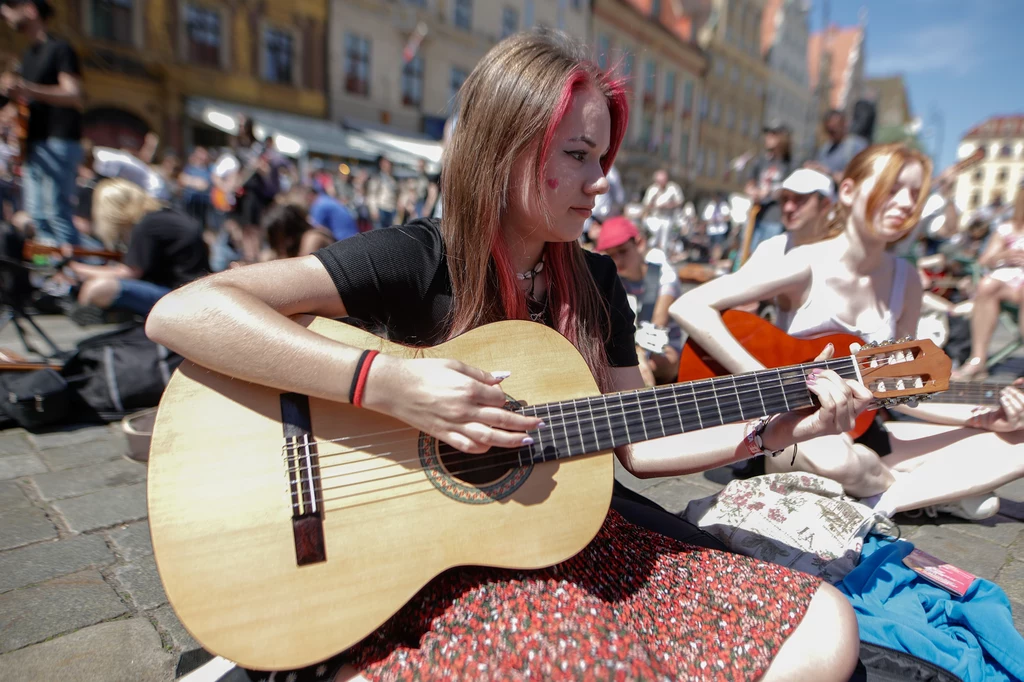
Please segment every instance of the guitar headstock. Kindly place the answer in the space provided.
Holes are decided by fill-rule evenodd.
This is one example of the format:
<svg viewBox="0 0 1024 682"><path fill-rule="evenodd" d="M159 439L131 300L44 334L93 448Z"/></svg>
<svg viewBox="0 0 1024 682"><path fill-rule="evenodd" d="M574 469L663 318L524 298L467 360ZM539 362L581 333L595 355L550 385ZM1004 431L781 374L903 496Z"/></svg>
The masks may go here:
<svg viewBox="0 0 1024 682"><path fill-rule="evenodd" d="M948 389L952 363L948 356L929 339L907 339L898 341L867 344L854 354L864 385L870 390L881 405L888 407L924 399L930 394L942 392Z"/></svg>

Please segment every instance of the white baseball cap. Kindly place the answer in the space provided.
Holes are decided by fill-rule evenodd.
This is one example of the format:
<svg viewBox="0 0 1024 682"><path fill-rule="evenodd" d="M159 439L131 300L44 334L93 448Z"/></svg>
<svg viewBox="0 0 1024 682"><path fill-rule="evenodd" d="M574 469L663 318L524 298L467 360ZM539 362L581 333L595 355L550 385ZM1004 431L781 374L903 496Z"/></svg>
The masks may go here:
<svg viewBox="0 0 1024 682"><path fill-rule="evenodd" d="M831 201L835 201L836 195L833 180L822 172L808 168L797 168L782 182L781 189L800 194L807 194L818 193Z"/></svg>

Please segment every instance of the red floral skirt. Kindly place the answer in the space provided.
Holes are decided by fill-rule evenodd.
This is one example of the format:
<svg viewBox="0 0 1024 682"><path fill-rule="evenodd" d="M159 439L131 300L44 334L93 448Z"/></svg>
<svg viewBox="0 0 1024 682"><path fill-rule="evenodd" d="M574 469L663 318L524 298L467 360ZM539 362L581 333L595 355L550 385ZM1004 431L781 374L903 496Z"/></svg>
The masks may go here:
<svg viewBox="0 0 1024 682"><path fill-rule="evenodd" d="M629 523L612 509L597 537L579 555L554 567L533 572L461 567L437 577L383 626L345 654L346 660L374 680L516 680L535 679L754 680L762 676L781 646L800 621L820 581L814 577L746 557L685 544Z"/></svg>

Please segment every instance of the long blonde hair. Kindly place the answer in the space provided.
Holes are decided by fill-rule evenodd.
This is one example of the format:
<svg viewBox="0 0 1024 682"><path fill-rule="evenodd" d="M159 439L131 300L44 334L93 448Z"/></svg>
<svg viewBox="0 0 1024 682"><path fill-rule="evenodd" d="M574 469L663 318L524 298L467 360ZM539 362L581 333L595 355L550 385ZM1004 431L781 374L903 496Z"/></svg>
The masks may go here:
<svg viewBox="0 0 1024 682"><path fill-rule="evenodd" d="M611 145L601 164L606 173L611 166L627 127L628 107L624 87L588 59L586 49L559 32L535 31L510 36L489 51L473 70L459 92L457 122L443 159L441 184L444 195L444 212L441 222L453 292L450 333L452 337L485 323L503 319L528 319L527 296L519 288L499 223L507 205L513 167L522 153L534 154L533 174L525 180L539 193L543 165L556 127L571 105L576 91L595 86L607 98L611 119ZM548 302L555 328L578 348L602 387L607 387L609 373L604 344L610 329L607 310L597 286L589 272L581 246L575 241L546 245L544 273L548 275Z"/></svg>
<svg viewBox="0 0 1024 682"><path fill-rule="evenodd" d="M891 143L869 146L854 157L850 162L844 174L843 181L850 179L858 186L873 173L876 159L888 157L888 161L879 173L876 183L867 201L865 213L869 222L889 197L901 170L907 163L915 161L921 164L923 169L923 182L918 200L913 210L901 229L908 235L913 227L919 222L929 192L933 167L931 159L924 154L901 143ZM837 236L846 228L849 216L849 209L838 201L825 239Z"/></svg>
<svg viewBox="0 0 1024 682"><path fill-rule="evenodd" d="M115 178L102 181L94 188L92 211L93 233L110 250L117 250L126 246L131 229L148 213L158 210L163 206L162 202L146 193L141 187L125 179Z"/></svg>

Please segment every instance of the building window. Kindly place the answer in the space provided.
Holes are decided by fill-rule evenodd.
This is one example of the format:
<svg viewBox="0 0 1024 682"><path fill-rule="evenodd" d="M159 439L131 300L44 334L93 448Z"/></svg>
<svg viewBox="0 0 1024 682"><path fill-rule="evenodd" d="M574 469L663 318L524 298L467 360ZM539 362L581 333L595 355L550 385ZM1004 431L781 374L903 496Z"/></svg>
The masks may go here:
<svg viewBox="0 0 1024 682"><path fill-rule="evenodd" d="M721 59L715 59L715 72L716 76L721 77L725 76L726 67L725 62Z"/></svg>
<svg viewBox="0 0 1024 682"><path fill-rule="evenodd" d="M651 17L655 19L660 18L661 14L662 5L661 0L652 0L651 5Z"/></svg>
<svg viewBox="0 0 1024 682"><path fill-rule="evenodd" d="M404 65L401 76L402 102L405 106L419 107L422 102L424 75L424 64L422 55L418 55Z"/></svg>
<svg viewBox="0 0 1024 682"><path fill-rule="evenodd" d="M450 71L450 102L454 103L463 84L468 76L467 71L458 67L452 67Z"/></svg>
<svg viewBox="0 0 1024 682"><path fill-rule="evenodd" d="M663 123L661 139L661 154L664 159L669 159L671 155L671 151L673 132L672 119L666 118Z"/></svg>
<svg viewBox="0 0 1024 682"><path fill-rule="evenodd" d="M628 78L632 75L634 63L634 56L630 50L626 50L623 56L623 65L622 69L624 78Z"/></svg>
<svg viewBox="0 0 1024 682"><path fill-rule="evenodd" d="M979 208L981 203L981 193L978 191L974 191L971 196L970 203L970 208L975 209Z"/></svg>
<svg viewBox="0 0 1024 682"><path fill-rule="evenodd" d="M369 38L355 34L348 33L345 40L345 89L348 93L365 96L369 96L371 42Z"/></svg>
<svg viewBox="0 0 1024 682"><path fill-rule="evenodd" d="M738 84L740 79L739 69L736 65L732 65L731 70L730 79L733 84Z"/></svg>
<svg viewBox="0 0 1024 682"><path fill-rule="evenodd" d="M186 15L185 19L188 51L187 58L192 63L204 66L217 67L221 65L221 15L218 11L189 5L186 10Z"/></svg>
<svg viewBox="0 0 1024 682"><path fill-rule="evenodd" d="M644 97L645 101L649 98L653 101L656 89L656 82L657 72L656 63L652 60L648 60L645 62L644 85Z"/></svg>
<svg viewBox="0 0 1024 682"><path fill-rule="evenodd" d="M406 4L407 4L423 9L427 9L427 0L405 0Z"/></svg>
<svg viewBox="0 0 1024 682"><path fill-rule="evenodd" d="M698 149L696 157L695 166L696 173L699 175L703 175L705 163L705 149Z"/></svg>
<svg viewBox="0 0 1024 682"><path fill-rule="evenodd" d="M717 168L718 154L716 150L711 150L708 154L707 165L708 177L714 177L717 173Z"/></svg>
<svg viewBox="0 0 1024 682"><path fill-rule="evenodd" d="M689 150L689 135L686 133L681 134L679 158L681 162L685 164L688 162Z"/></svg>
<svg viewBox="0 0 1024 682"><path fill-rule="evenodd" d="M720 103L716 100L711 103L711 108L710 117L711 121L714 125L718 125L721 118L721 108Z"/></svg>
<svg viewBox="0 0 1024 682"><path fill-rule="evenodd" d="M647 112L643 115L640 138L640 146L646 151L650 150L652 146L654 125L654 117L652 113Z"/></svg>
<svg viewBox="0 0 1024 682"><path fill-rule="evenodd" d="M1009 171L1007 167L1001 167L997 173L996 180L997 183L1004 183L1008 179Z"/></svg>
<svg viewBox="0 0 1024 682"><path fill-rule="evenodd" d="M703 119L707 117L709 113L709 100L707 94L703 94L701 98L700 105L700 110L699 114L701 119Z"/></svg>
<svg viewBox="0 0 1024 682"><path fill-rule="evenodd" d="M611 49L611 42L610 37L606 34L603 33L598 36L597 47L597 54L596 56L599 67L603 70L608 70L609 56Z"/></svg>
<svg viewBox="0 0 1024 682"><path fill-rule="evenodd" d="M518 9L511 7L504 7L502 13L502 24L501 37L505 38L515 33L519 30L519 16Z"/></svg>
<svg viewBox="0 0 1024 682"><path fill-rule="evenodd" d="M269 28L264 31L264 55L263 74L264 80L275 83L289 84L293 83L294 51L294 38L290 32L278 29Z"/></svg>
<svg viewBox="0 0 1024 682"><path fill-rule="evenodd" d="M1012 156L1012 150L1009 144L1001 146L999 156L1002 158L1008 158Z"/></svg>
<svg viewBox="0 0 1024 682"><path fill-rule="evenodd" d="M683 87L683 99L682 103L683 111L688 112L692 109L694 88L692 81L686 80Z"/></svg>
<svg viewBox="0 0 1024 682"><path fill-rule="evenodd" d="M578 11L582 9L583 4L583 0L571 0L571 3L572 9Z"/></svg>
<svg viewBox="0 0 1024 682"><path fill-rule="evenodd" d="M114 42L129 44L133 43L133 0L91 0L91 25L93 37Z"/></svg>
<svg viewBox="0 0 1024 682"><path fill-rule="evenodd" d="M667 71L665 79L665 94L664 101L667 109L674 107L676 99L676 73L673 71Z"/></svg>
<svg viewBox="0 0 1024 682"><path fill-rule="evenodd" d="M470 32L472 26L472 0L455 0L454 5L454 25L457 27Z"/></svg>
<svg viewBox="0 0 1024 682"><path fill-rule="evenodd" d="M974 172L973 176L973 180L976 184L982 182L984 175L984 171L981 169L979 169Z"/></svg>
<svg viewBox="0 0 1024 682"><path fill-rule="evenodd" d="M725 125L728 130L733 130L735 126L736 120L736 115L735 110L733 106L729 105L726 110L726 118Z"/></svg>

